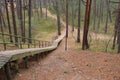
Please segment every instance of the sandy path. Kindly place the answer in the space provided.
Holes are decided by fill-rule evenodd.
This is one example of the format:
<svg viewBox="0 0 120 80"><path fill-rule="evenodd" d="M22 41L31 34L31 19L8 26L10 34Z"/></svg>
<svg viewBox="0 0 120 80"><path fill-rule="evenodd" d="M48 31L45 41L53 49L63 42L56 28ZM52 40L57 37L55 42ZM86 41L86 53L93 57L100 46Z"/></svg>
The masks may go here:
<svg viewBox="0 0 120 80"><path fill-rule="evenodd" d="M93 40L94 39L107 40L105 39L109 40L113 37L108 35L95 33L93 32L89 32L89 34ZM48 12L48 16L56 20L57 20L57 19L56 15L51 14L49 10L46 12ZM66 26L66 22L61 19L61 24L65 27ZM77 29L75 29L75 31L72 35L76 36L77 34ZM69 29L70 33L72 29L71 26L72 25L69 25ZM83 30L81 30L81 40L83 36ZM43 12L45 13L46 11L47 10L43 8Z"/></svg>

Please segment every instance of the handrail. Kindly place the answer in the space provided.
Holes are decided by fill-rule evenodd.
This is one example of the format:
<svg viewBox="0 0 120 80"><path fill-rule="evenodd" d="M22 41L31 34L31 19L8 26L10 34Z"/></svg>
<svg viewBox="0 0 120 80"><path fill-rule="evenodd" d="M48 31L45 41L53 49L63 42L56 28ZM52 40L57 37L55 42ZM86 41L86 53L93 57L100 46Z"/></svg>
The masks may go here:
<svg viewBox="0 0 120 80"><path fill-rule="evenodd" d="M22 38L26 39L39 41L43 41L44 40L39 40L31 38L27 38L19 35L16 35L5 33L0 32L1 35L12 36L13 37ZM48 42L50 41L46 41L44 42Z"/></svg>
<svg viewBox="0 0 120 80"><path fill-rule="evenodd" d="M5 33L0 32L0 35L8 36L17 37L19 41L17 42L19 43L14 42L10 42L9 44L12 44L16 45L20 48L22 49L23 47L21 46L26 45L29 47L27 48L31 48L31 45L33 47L34 45L34 48L39 47L40 49L40 47L44 48L42 47L47 47L51 45L51 42L49 41L44 41L30 38L28 38L18 35L16 35ZM7 45L8 43L6 43L6 41L3 41L3 43L1 42L0 44L3 44L4 48L5 51L7 49ZM24 42L20 39L25 39L25 42ZM30 44L29 41L29 40L32 40ZM26 42L27 39L27 44Z"/></svg>

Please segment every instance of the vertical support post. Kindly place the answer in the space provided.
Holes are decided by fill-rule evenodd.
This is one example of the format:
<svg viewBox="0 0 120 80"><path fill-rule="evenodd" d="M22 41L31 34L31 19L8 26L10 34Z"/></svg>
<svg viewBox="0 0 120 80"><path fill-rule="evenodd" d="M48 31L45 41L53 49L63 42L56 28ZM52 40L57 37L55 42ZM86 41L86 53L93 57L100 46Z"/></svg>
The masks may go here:
<svg viewBox="0 0 120 80"><path fill-rule="evenodd" d="M24 60L24 64L26 69L28 69L28 57L25 57Z"/></svg>
<svg viewBox="0 0 120 80"><path fill-rule="evenodd" d="M10 68L10 64L8 63L4 66L7 79L8 80L12 80L12 78Z"/></svg>
<svg viewBox="0 0 120 80"><path fill-rule="evenodd" d="M15 72L18 73L19 71L19 69L18 60L16 60L14 65L15 67Z"/></svg>
<svg viewBox="0 0 120 80"><path fill-rule="evenodd" d="M39 58L39 54L34 55L36 56L36 60L38 63Z"/></svg>
<svg viewBox="0 0 120 80"><path fill-rule="evenodd" d="M39 42L39 49L40 47L40 40Z"/></svg>
<svg viewBox="0 0 120 80"><path fill-rule="evenodd" d="M44 44L42 40L42 49L44 46Z"/></svg>
<svg viewBox="0 0 120 80"><path fill-rule="evenodd" d="M34 49L36 46L36 41L34 39Z"/></svg>

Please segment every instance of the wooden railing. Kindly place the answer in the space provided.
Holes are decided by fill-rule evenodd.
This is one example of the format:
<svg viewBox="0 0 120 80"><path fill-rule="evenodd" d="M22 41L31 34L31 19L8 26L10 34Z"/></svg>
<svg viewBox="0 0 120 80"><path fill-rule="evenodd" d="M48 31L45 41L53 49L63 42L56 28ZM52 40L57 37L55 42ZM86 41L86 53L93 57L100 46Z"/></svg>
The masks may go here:
<svg viewBox="0 0 120 80"><path fill-rule="evenodd" d="M46 47L51 46L51 42L49 41L35 40L37 39L28 38L20 36L9 34L5 33L1 33L0 31L0 35L2 36L2 42L0 42L1 45L3 45L3 50L7 50L8 45L7 47L8 44L13 44L17 47L21 49L26 48L42 48ZM18 38L18 40L17 44L14 40L12 41L8 40L10 41L6 40L8 41L4 40L7 38L5 37L10 37L14 38L14 37ZM24 43L22 40L23 38L25 41ZM30 43L28 42L31 41ZM23 47L26 46L28 47Z"/></svg>

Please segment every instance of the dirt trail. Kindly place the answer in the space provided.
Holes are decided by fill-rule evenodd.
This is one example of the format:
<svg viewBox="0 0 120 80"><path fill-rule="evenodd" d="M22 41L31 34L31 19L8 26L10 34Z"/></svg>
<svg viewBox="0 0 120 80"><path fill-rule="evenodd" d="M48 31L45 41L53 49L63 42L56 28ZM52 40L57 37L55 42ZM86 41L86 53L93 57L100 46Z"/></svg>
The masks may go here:
<svg viewBox="0 0 120 80"><path fill-rule="evenodd" d="M68 45L68 49L69 50L65 51L65 45L64 47L65 40L63 40L58 48L59 49L57 49L49 54L48 56L38 62L34 62L34 61L30 63L30 68L26 70L21 69L20 73L15 77L15 80L120 80L120 55L118 54L114 54L98 53L93 52L89 51L76 50L75 47L75 42L72 36L70 35L73 33L69 32ZM48 12L48 16L50 16L56 18L56 17L52 15ZM65 22L61 22L64 24L65 26Z"/></svg>
<svg viewBox="0 0 120 80"><path fill-rule="evenodd" d="M109 40L113 37L108 35L95 33L93 32L89 32L89 36L93 39L94 39L107 40L105 39ZM46 12L48 12L48 16L56 20L57 20L57 19L56 15L51 14L49 10ZM66 26L66 22L61 19L61 24L65 27ZM75 31L72 35L76 36L77 34L77 29L75 29ZM81 30L81 38L83 38L83 30ZM73 30L72 29L71 25L69 25L69 31ZM46 11L47 10L43 8L43 12L45 13Z"/></svg>

